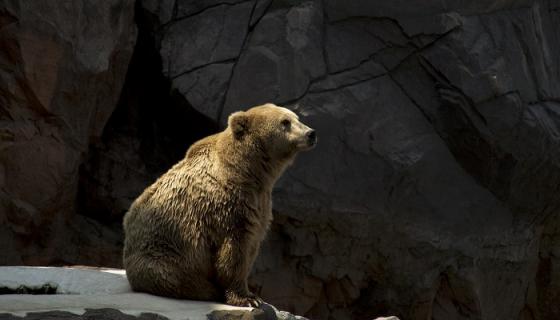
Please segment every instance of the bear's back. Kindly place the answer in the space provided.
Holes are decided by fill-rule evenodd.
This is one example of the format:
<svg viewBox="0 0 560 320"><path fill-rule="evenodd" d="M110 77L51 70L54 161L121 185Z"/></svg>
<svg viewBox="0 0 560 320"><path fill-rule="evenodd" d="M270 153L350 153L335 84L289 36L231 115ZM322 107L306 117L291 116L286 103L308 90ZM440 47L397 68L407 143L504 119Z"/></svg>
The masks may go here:
<svg viewBox="0 0 560 320"><path fill-rule="evenodd" d="M224 227L229 226L230 222L226 221L231 216L232 210L238 206L236 192L227 187L217 176L221 170L215 154L217 135L213 135L200 140L191 146L187 152L185 158L171 168L143 192L132 204L124 219L124 227L127 239L132 243L141 243L145 246L152 246L145 242L155 239L166 242L173 242L173 245L188 246L212 239L212 242L217 241L224 235Z"/></svg>

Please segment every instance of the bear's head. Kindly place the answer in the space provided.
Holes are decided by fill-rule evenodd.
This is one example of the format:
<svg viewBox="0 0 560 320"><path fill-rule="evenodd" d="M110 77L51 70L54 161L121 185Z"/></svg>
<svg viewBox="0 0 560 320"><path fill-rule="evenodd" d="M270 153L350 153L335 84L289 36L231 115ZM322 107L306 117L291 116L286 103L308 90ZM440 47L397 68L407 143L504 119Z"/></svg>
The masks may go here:
<svg viewBox="0 0 560 320"><path fill-rule="evenodd" d="M244 141L254 145L260 146L267 155L271 158L280 160L290 158L300 151L308 150L314 147L317 142L316 131L299 121L299 117L291 110L268 103L260 106L254 107L246 111L241 111L231 114L228 119L228 126L237 141Z"/></svg>

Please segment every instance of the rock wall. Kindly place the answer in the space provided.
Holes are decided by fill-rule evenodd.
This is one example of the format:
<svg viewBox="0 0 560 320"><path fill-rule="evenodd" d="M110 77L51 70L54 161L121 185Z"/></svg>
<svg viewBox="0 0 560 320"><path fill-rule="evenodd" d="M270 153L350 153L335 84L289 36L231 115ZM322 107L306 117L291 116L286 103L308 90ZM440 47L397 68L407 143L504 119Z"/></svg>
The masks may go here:
<svg viewBox="0 0 560 320"><path fill-rule="evenodd" d="M3 47L0 73L2 134L0 161L0 193L2 201L2 244L12 250L3 263L72 262L118 265L119 236L118 225L131 200L184 153L191 142L222 127L229 112L268 101L291 106L318 132L319 146L312 152L302 155L275 188L275 223L254 269L251 285L268 301L284 309L316 319L366 319L382 314L396 314L405 319L496 319L547 320L560 318L559 188L560 184L560 34L560 4L552 0L419 1L255 0L190 1L186 0L138 0L135 7L138 38L125 80L125 72L135 36L131 2L75 5L74 11L23 10L33 2L2 3L0 30ZM75 239L90 239L62 252L56 250L68 239L66 228L52 228L63 218L95 230ZM27 42L45 58L53 54L44 42L60 38L70 47L58 64L23 53ZM69 13L80 27L54 31L33 21L39 20L50 26ZM89 17L105 17L112 23L108 33L103 20L79 25ZM86 73L92 64L106 71ZM86 108L77 112L68 99ZM100 238L106 249L95 245Z"/></svg>
<svg viewBox="0 0 560 320"><path fill-rule="evenodd" d="M120 233L102 227L94 221L76 216L76 197L79 181L79 168L88 152L90 142L102 135L105 125L115 108L118 101L136 38L136 28L133 21L134 1L111 0L107 1L31 1L0 1L0 253L0 264L33 264L62 263L73 257L93 263L118 260L119 250L115 245L120 239Z"/></svg>

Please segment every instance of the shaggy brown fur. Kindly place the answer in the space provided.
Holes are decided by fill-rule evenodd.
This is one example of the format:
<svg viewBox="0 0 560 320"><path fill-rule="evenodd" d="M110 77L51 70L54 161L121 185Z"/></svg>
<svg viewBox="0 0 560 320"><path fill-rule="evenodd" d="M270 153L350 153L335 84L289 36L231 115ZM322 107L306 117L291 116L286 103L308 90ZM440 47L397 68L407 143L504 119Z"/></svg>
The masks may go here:
<svg viewBox="0 0 560 320"><path fill-rule="evenodd" d="M246 111L233 113L228 120L228 127L222 132L205 138L192 145L184 158L144 191L134 202L124 218L125 241L124 250L124 264L130 284L134 290L175 298L220 301L239 306L257 306L263 301L248 290L247 278L272 219L271 196L273 185L298 152L315 146L315 132L300 122L295 114L287 109L267 104Z"/></svg>

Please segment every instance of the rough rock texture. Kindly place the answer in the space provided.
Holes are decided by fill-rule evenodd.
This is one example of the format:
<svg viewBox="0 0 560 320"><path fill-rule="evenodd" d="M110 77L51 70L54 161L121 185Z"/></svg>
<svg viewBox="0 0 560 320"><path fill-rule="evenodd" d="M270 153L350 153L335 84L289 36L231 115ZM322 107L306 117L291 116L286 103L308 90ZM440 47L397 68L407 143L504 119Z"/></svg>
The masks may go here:
<svg viewBox="0 0 560 320"><path fill-rule="evenodd" d="M119 253L116 247L121 235L108 229L101 229L96 222L74 216L80 166L92 140L101 136L105 125L117 104L136 37L136 28L133 21L134 0L88 1L7 1L0 1L0 115L0 240L0 264L28 264L61 263L80 257L83 262L98 263L114 260ZM78 246L68 246L69 241Z"/></svg>
<svg viewBox="0 0 560 320"><path fill-rule="evenodd" d="M124 26L104 36L95 23L86 25L101 32L87 32L82 28L52 29L24 18L53 21L51 27L68 12L48 16L49 10L22 10L19 5L2 3L0 26L2 48L0 64L1 129L0 184L2 228L0 243L11 250L4 263L31 263L40 258L70 256L57 250L56 239L69 239L65 230L41 227L76 212L107 225L118 224L131 201L152 181L183 155L190 142L219 128L232 111L269 101L289 105L318 131L319 145L314 151L301 156L275 189L275 222L252 275L252 285L270 304L315 319L367 319L382 314L396 314L405 319L481 319L548 320L560 318L560 196L560 32L560 3L552 0L430 0L426 1L252 0L195 1L185 0L137 0L136 14L139 36L118 106L109 121L105 122L116 101L126 65L98 54L99 48L129 57L133 34L128 3L104 15L90 8L92 17L111 17ZM118 237L107 228L99 228L97 238L113 243L112 252L80 243L66 248L82 261L113 263L118 260ZM74 51L57 51L36 38L56 39L71 31ZM110 72L81 74L90 65L106 66ZM78 112L67 100L78 100L85 109ZM91 14L85 8L84 15L70 14L74 20ZM38 49L42 59L33 58Z"/></svg>
<svg viewBox="0 0 560 320"><path fill-rule="evenodd" d="M320 142L316 151L303 155L279 184L275 193L276 222L255 268L251 283L265 299L285 308L318 319L346 319L373 316L380 313L397 313L408 319L554 319L560 316L556 303L559 295L558 232L560 169L556 159L559 147L560 68L556 58L560 53L560 6L552 1L426 1L414 4L402 1L229 1L201 6L181 0L171 3L142 2L142 14L150 18L153 38L161 60L161 72L191 107L222 125L231 111L268 101L291 105L319 132Z"/></svg>
<svg viewBox="0 0 560 320"><path fill-rule="evenodd" d="M560 53L559 40L556 31L560 18L557 4L545 1L425 2L419 7L396 2L368 1L307 1L295 3L258 1L254 2L232 2L192 8L186 16L171 8L164 10L145 5L143 10L162 26L155 29L164 75L193 108L221 124L232 110L268 101L292 104L319 132L321 144L313 153L303 155L278 186L275 196L276 223L256 267L252 283L267 300L312 317L341 319L387 312L397 313L411 319L552 319L558 315L552 305L558 286L555 280L554 229L549 226L557 220L559 171L553 154L558 148L556 108L560 97L559 67L554 57ZM200 30L229 30L204 41ZM231 15L236 15L239 27L231 29ZM177 1L183 9L188 2ZM160 12L173 12L164 17Z"/></svg>

